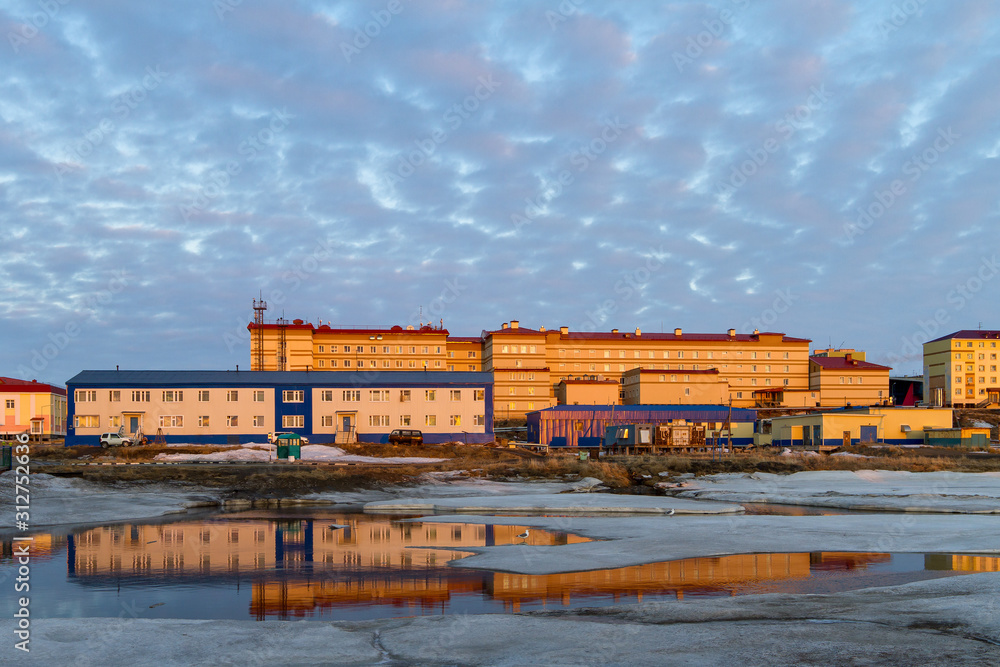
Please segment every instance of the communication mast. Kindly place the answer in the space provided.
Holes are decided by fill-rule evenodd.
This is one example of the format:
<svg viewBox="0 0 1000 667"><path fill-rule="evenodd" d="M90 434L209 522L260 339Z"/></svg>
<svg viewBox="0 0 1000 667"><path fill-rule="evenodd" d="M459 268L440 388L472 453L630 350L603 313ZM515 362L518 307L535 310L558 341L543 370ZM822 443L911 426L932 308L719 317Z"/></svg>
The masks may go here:
<svg viewBox="0 0 1000 667"><path fill-rule="evenodd" d="M252 370L264 371L264 333L263 329L264 319L264 312L267 308L267 304L262 298L262 293L261 298L253 300L254 318L254 323L255 327L254 332L255 341L254 356L252 366Z"/></svg>

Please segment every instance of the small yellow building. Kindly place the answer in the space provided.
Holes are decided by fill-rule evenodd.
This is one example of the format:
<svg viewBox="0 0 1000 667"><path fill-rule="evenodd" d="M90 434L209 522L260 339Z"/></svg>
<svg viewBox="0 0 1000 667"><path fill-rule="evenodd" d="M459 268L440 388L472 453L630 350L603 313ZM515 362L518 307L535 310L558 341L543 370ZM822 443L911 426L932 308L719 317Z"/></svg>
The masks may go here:
<svg viewBox="0 0 1000 667"><path fill-rule="evenodd" d="M556 388L556 398L559 405L615 405L620 403L620 384L617 380L602 378L598 376L588 376L580 378L568 378L560 380Z"/></svg>
<svg viewBox="0 0 1000 667"><path fill-rule="evenodd" d="M3 410L0 426L0 434L9 435L27 433L37 440L48 440L65 437L67 416L67 392L64 388L38 382L0 376L0 404Z"/></svg>
<svg viewBox="0 0 1000 667"><path fill-rule="evenodd" d="M925 431L933 429L951 429L953 420L952 409L934 408L868 407L797 415L781 416L759 421L754 439L757 445L794 446L846 446L864 443L902 445L925 445Z"/></svg>
<svg viewBox="0 0 1000 667"><path fill-rule="evenodd" d="M819 407L834 407L876 405L887 405L889 401L889 376L891 368L855 358L852 351L847 351L843 356L811 356L809 362L809 379L811 392L819 392Z"/></svg>
<svg viewBox="0 0 1000 667"><path fill-rule="evenodd" d="M728 382L720 376L718 369L671 371L637 368L626 371L623 375L623 386L624 398L622 403L626 405L683 405L687 404L708 405L723 405L728 402L730 390Z"/></svg>
<svg viewBox="0 0 1000 667"><path fill-rule="evenodd" d="M1000 388L997 357L1000 345L1000 330L961 330L923 344L924 388L924 397L931 405L961 408L991 405L991 393L1000 400Z"/></svg>

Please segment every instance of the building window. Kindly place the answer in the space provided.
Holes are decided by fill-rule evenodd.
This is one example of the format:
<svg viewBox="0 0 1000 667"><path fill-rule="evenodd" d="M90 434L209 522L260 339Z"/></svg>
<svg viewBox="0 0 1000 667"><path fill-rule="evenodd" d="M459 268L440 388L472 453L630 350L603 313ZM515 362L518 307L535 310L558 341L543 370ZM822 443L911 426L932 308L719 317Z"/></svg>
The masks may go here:
<svg viewBox="0 0 1000 667"><path fill-rule="evenodd" d="M476 358L477 354L475 351L469 351L468 354L468 358Z"/></svg>
<svg viewBox="0 0 1000 667"><path fill-rule="evenodd" d="M151 391L133 390L131 393L133 403L134 402L150 402L151 398L150 397Z"/></svg>
<svg viewBox="0 0 1000 667"><path fill-rule="evenodd" d="M346 358L343 362L344 367L347 368L351 367L351 360L347 359Z"/></svg>
<svg viewBox="0 0 1000 667"><path fill-rule="evenodd" d="M210 416L206 415L202 415L204 416L199 416L198 421L198 427L210 427Z"/></svg>
<svg viewBox="0 0 1000 667"><path fill-rule="evenodd" d="M529 410L533 410L534 408L534 402L529 402L527 406L528 411Z"/></svg>
<svg viewBox="0 0 1000 667"><path fill-rule="evenodd" d="M115 429L119 429L121 426L121 416L110 416L108 422L109 428Z"/></svg>
<svg viewBox="0 0 1000 667"><path fill-rule="evenodd" d="M425 426L436 426L436 415L425 415Z"/></svg>
<svg viewBox="0 0 1000 667"><path fill-rule="evenodd" d="M323 359L319 359L317 362L318 367L320 368L324 368L325 366L325 360Z"/></svg>
<svg viewBox="0 0 1000 667"><path fill-rule="evenodd" d="M515 410L516 408L516 403L512 401L508 403L508 409L511 410Z"/></svg>
<svg viewBox="0 0 1000 667"><path fill-rule="evenodd" d="M474 401L481 401L485 400L485 390L481 389L474 389Z"/></svg>
<svg viewBox="0 0 1000 667"><path fill-rule="evenodd" d="M265 427L265 417L261 415L253 416L253 426L258 428Z"/></svg>
<svg viewBox="0 0 1000 667"><path fill-rule="evenodd" d="M411 402L411 390L400 390L400 402Z"/></svg>
<svg viewBox="0 0 1000 667"><path fill-rule="evenodd" d="M210 394L209 390L198 390L198 402L208 402L210 399Z"/></svg>
<svg viewBox="0 0 1000 667"><path fill-rule="evenodd" d="M369 415L369 426L374 427L386 427L390 425L390 419L389 415Z"/></svg>
<svg viewBox="0 0 1000 667"><path fill-rule="evenodd" d="M238 402L238 390L227 390L227 402Z"/></svg>
<svg viewBox="0 0 1000 667"><path fill-rule="evenodd" d="M461 401L461 390L450 390L450 399L452 402Z"/></svg>
<svg viewBox="0 0 1000 667"><path fill-rule="evenodd" d="M265 402L265 390L254 390L252 393L254 402Z"/></svg>
<svg viewBox="0 0 1000 667"><path fill-rule="evenodd" d="M404 415L400 415L399 420L399 426L403 426L408 427L411 425L411 417L408 413Z"/></svg>
<svg viewBox="0 0 1000 667"><path fill-rule="evenodd" d="M450 415L450 426L461 426L461 415Z"/></svg>
<svg viewBox="0 0 1000 667"><path fill-rule="evenodd" d="M360 402L361 390L344 390L342 398L344 402Z"/></svg>
<svg viewBox="0 0 1000 667"><path fill-rule="evenodd" d="M78 390L75 392L76 396L76 400L78 403L87 402L97 402L96 394L97 394L96 390Z"/></svg>
<svg viewBox="0 0 1000 667"><path fill-rule="evenodd" d="M479 414L474 415L474 425L479 426L485 426L485 415Z"/></svg>
<svg viewBox="0 0 1000 667"><path fill-rule="evenodd" d="M304 415L282 415L282 428L304 428Z"/></svg>
<svg viewBox="0 0 1000 667"><path fill-rule="evenodd" d="M320 353L324 353L325 351L325 346L323 345L319 345L318 348L318 352Z"/></svg>
<svg viewBox="0 0 1000 667"><path fill-rule="evenodd" d="M684 390L684 395L686 396L690 396L690 388L687 388L687 386Z"/></svg>
<svg viewBox="0 0 1000 667"><path fill-rule="evenodd" d="M337 353L338 351L338 346L336 345L331 345L330 348L330 352L333 353Z"/></svg>
<svg viewBox="0 0 1000 667"><path fill-rule="evenodd" d="M528 395L532 395L533 396L535 392L535 388L533 387L529 387L528 390Z"/></svg>
<svg viewBox="0 0 1000 667"><path fill-rule="evenodd" d="M321 418L321 426L329 428L329 427L333 427L334 423L333 415L322 415Z"/></svg>
<svg viewBox="0 0 1000 667"><path fill-rule="evenodd" d="M370 402L389 402L389 390L370 390Z"/></svg>
<svg viewBox="0 0 1000 667"><path fill-rule="evenodd" d="M227 416L227 427L238 427L238 416L234 415L229 415L231 416Z"/></svg>
<svg viewBox="0 0 1000 667"><path fill-rule="evenodd" d="M789 379L784 379L783 382L784 386L789 386Z"/></svg>
<svg viewBox="0 0 1000 667"><path fill-rule="evenodd" d="M121 398L121 390L110 390L109 393L109 402L120 402Z"/></svg>
<svg viewBox="0 0 1000 667"><path fill-rule="evenodd" d="M333 402L333 390L322 390L320 393L320 400L323 402Z"/></svg>
<svg viewBox="0 0 1000 667"><path fill-rule="evenodd" d="M6 409L11 409L11 410L15 408L15 403L14 399L8 399L5 401L5 405Z"/></svg>
<svg viewBox="0 0 1000 667"><path fill-rule="evenodd" d="M742 399L743 395L742 397L743 392L739 391L736 394L737 399Z"/></svg>
<svg viewBox="0 0 1000 667"><path fill-rule="evenodd" d="M99 428L99 417L95 415L75 415L74 418L75 428Z"/></svg>
<svg viewBox="0 0 1000 667"><path fill-rule="evenodd" d="M515 395L515 387L509 387L508 390L509 395Z"/></svg>
<svg viewBox="0 0 1000 667"><path fill-rule="evenodd" d="M425 401L436 401L436 390L425 390Z"/></svg>
<svg viewBox="0 0 1000 667"><path fill-rule="evenodd" d="M159 426L162 428L183 428L183 416L177 415L161 415L159 418Z"/></svg>

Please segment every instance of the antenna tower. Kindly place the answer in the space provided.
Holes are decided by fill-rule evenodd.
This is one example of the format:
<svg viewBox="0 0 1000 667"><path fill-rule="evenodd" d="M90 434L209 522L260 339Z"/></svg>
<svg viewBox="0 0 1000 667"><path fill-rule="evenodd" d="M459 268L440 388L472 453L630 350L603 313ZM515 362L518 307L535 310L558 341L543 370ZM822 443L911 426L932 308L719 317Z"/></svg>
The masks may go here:
<svg viewBox="0 0 1000 667"><path fill-rule="evenodd" d="M264 318L264 312L267 308L267 304L262 298L262 294L260 299L254 299L253 305L254 313L254 330L255 344L252 363L252 370L264 370L264 334L263 330Z"/></svg>

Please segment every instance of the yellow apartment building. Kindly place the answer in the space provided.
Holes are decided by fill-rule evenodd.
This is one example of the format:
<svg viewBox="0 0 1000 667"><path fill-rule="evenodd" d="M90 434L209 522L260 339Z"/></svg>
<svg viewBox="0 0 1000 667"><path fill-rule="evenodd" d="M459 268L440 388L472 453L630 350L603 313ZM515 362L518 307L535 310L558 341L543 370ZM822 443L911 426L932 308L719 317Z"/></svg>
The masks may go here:
<svg viewBox="0 0 1000 667"><path fill-rule="evenodd" d="M566 327L533 329L520 326L518 319L503 323L499 329L482 331L479 337L452 337L443 326L397 327L332 327L326 323L317 327L300 320L272 323L254 322L247 325L251 335L251 369L300 371L313 370L381 370L480 371L492 373L494 382L494 411L497 419L523 418L527 413L556 405L559 382L588 374L623 384L625 372L638 368L661 371L692 372L715 370L728 388L721 402L740 407L810 405L809 340L771 332L736 333L735 328L720 334L685 333L679 328L670 333L653 333L640 331L576 332Z"/></svg>
<svg viewBox="0 0 1000 667"><path fill-rule="evenodd" d="M1000 344L1000 330L961 330L923 344L924 398L930 405L963 408L991 405L991 396L999 398L1000 388L997 357Z"/></svg>
<svg viewBox="0 0 1000 667"><path fill-rule="evenodd" d="M64 388L43 383L7 377L0 377L0 401L2 420L0 424L0 434L11 436L27 432L34 440L48 440L65 437L67 420L67 392Z"/></svg>

